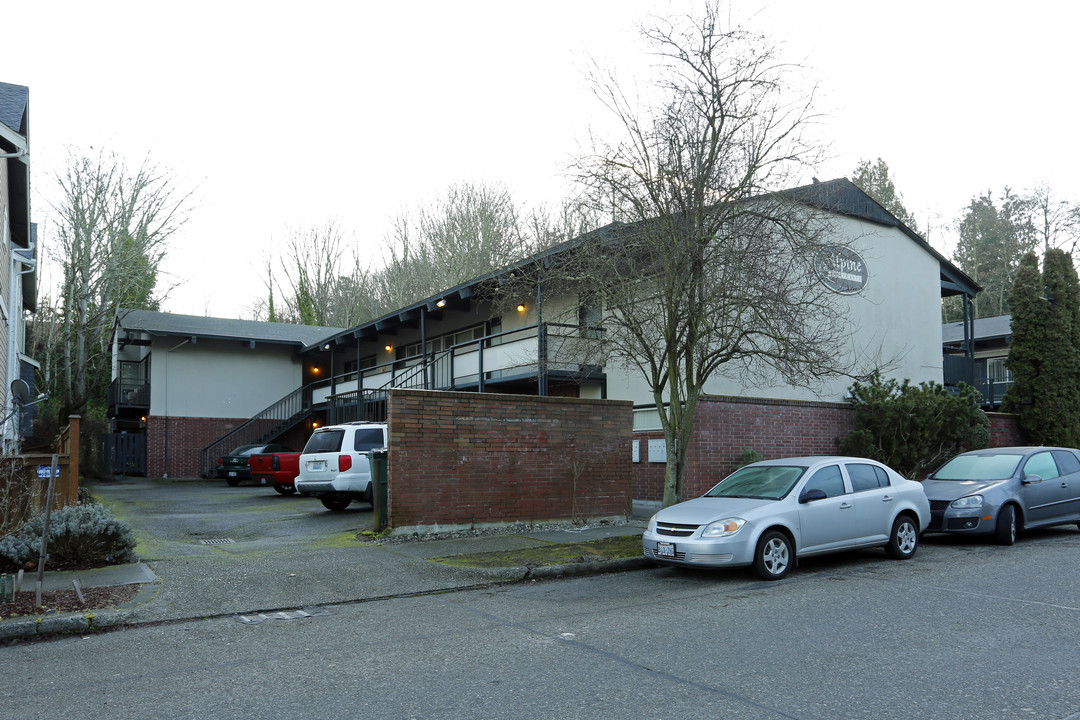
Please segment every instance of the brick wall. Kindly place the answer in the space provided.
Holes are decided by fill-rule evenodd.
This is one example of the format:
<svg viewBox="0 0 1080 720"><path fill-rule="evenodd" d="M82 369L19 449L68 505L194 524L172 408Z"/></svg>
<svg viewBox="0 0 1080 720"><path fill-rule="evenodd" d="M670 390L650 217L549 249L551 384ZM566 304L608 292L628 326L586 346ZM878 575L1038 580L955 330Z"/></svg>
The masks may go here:
<svg viewBox="0 0 1080 720"><path fill-rule="evenodd" d="M716 396L701 398L698 406L687 465L684 493L685 498L697 497L741 464L744 450L753 449L766 458L836 454L838 439L854 429L854 412L848 404ZM648 463L646 448L649 439L663 439L661 432L634 433L634 439L640 440L641 462L634 464L635 499L661 500L663 496L664 463Z"/></svg>
<svg viewBox="0 0 1080 720"><path fill-rule="evenodd" d="M1022 446L1028 444L1026 436L1020 425L1018 415L1002 413L987 413L991 426L991 447L1003 447Z"/></svg>
<svg viewBox="0 0 1080 720"><path fill-rule="evenodd" d="M854 411L849 405L842 403L808 402L730 397L708 396L699 403L688 461L684 498L699 496L742 463L742 454L745 449L754 449L766 459L809 455L824 455L838 453L837 440L854 429ZM665 467L664 463L649 463L646 448L650 439L664 439L661 432L636 432L633 439L639 441L641 461L633 466L635 500L662 500ZM1016 415L987 413L991 426L991 447L1003 447L1027 444Z"/></svg>
<svg viewBox="0 0 1080 720"><path fill-rule="evenodd" d="M152 416L147 419L147 477L194 478L200 477L201 450L212 442L245 421L243 418L234 419L181 417L167 418ZM211 458L212 463L216 463L216 458Z"/></svg>
<svg viewBox="0 0 1080 720"><path fill-rule="evenodd" d="M631 455L632 407L630 402L398 389L391 392L389 403L388 512L391 526L400 531L404 528L469 526L479 524L629 516L632 511Z"/></svg>

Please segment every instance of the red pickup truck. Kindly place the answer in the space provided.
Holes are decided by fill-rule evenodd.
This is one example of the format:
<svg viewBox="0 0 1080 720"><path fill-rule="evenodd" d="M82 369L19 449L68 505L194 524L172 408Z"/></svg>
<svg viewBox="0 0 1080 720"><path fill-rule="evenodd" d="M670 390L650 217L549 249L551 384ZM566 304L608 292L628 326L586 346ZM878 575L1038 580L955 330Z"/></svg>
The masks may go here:
<svg viewBox="0 0 1080 720"><path fill-rule="evenodd" d="M295 493L294 481L299 473L300 452L278 452L278 453L250 455L249 463L251 478L258 483L264 485L272 485L276 492L284 495Z"/></svg>

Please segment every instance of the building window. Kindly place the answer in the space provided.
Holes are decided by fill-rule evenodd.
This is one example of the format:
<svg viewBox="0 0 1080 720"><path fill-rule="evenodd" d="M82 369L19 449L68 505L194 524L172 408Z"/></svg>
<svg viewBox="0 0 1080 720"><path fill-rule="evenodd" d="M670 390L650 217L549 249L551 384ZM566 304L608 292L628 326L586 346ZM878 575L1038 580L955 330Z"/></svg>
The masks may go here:
<svg viewBox="0 0 1080 720"><path fill-rule="evenodd" d="M987 359L986 366L987 376L987 380L995 384L1012 383L1013 379L1011 372L1005 365L1005 357Z"/></svg>
<svg viewBox="0 0 1080 720"><path fill-rule="evenodd" d="M602 317L602 305L600 301L593 296L585 296L581 300L578 311L579 333L581 337L592 338L599 338L601 333Z"/></svg>

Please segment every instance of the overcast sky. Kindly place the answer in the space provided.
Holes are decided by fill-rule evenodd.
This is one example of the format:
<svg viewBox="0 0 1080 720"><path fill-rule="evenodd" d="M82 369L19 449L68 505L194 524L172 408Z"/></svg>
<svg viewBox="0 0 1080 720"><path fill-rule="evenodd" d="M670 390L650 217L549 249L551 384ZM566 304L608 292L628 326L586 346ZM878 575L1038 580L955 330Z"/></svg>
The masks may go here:
<svg viewBox="0 0 1080 720"><path fill-rule="evenodd" d="M627 76L647 70L633 27L650 14L681 13L692 4L667 0L549 0L543 3L415 0L401 3L312 2L136 2L35 0L4 9L6 36L0 46L0 81L30 86L33 216L47 253L51 241L47 201L69 147L81 152L115 151L136 165L148 155L196 193L188 224L171 242L164 281L179 284L162 308L170 312L250 318L250 309L263 294L262 259L285 243L290 229L334 221L377 264L391 218L463 181L502 183L523 204L555 203L568 192L562 168L583 147L588 129L603 123L603 113L583 79L591 56ZM851 175L859 159L884 158L907 206L937 248L949 254L957 222L971 198L986 191L1024 190L1046 182L1062 197L1080 201L1076 41L1080 9L1060 0L878 3L850 0L733 2L731 17L783 44L787 58L807 64L818 81L831 159L813 173L822 180ZM43 287L57 278L44 267Z"/></svg>

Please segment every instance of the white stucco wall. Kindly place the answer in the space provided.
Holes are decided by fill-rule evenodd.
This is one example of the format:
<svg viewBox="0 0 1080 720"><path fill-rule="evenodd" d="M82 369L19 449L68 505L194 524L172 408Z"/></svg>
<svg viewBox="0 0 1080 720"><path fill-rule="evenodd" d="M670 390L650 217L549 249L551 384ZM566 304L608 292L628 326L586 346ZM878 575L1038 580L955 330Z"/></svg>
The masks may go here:
<svg viewBox="0 0 1080 720"><path fill-rule="evenodd" d="M238 341L214 341L200 338L195 345L176 337L154 338L151 348L151 415L161 417L192 417L247 418L260 411L302 385L302 369L291 346L257 343L254 349Z"/></svg>
<svg viewBox="0 0 1080 720"><path fill-rule="evenodd" d="M851 328L848 358L865 367L892 364L882 375L917 382L942 380L940 262L900 230L848 218L837 218L835 224L838 239L859 253L867 266L868 280L864 289L855 295L837 295L837 300L846 306ZM804 400L843 401L852 380L843 376L829 379L811 388L793 387L778 379L775 383L745 385L736 379L716 375L705 385L708 394ZM653 402L651 394L639 371L609 366L607 372L609 380L608 398L629 399L637 404Z"/></svg>

